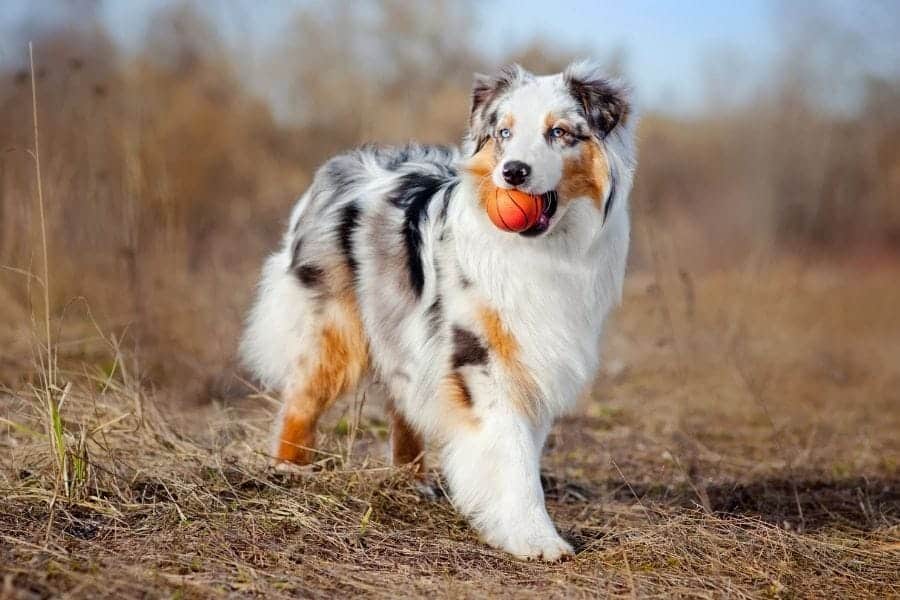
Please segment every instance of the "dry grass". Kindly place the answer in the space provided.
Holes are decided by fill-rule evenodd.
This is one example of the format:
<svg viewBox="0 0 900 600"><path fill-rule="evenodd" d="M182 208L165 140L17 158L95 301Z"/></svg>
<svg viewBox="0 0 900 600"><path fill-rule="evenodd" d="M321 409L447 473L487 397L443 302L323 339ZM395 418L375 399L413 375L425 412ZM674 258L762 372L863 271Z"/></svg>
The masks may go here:
<svg viewBox="0 0 900 600"><path fill-rule="evenodd" d="M575 560L555 565L520 563L481 545L445 499L429 500L418 494L405 473L383 465L387 432L376 400L368 400L358 419L357 405L336 406L325 427L325 451L316 473L288 476L267 469L266 438L274 407L265 397L251 393L190 408L166 401L178 393L143 388L111 341L105 365L61 368L57 379L69 390L61 409L68 455L88 466L67 497L53 453L39 388L7 391L0 476L0 572L6 597L73 597L376 596L520 596L731 597L885 597L900 594L900 495L897 342L900 336L898 269L823 268L781 263L749 276L633 276L608 341L609 367L580 412L556 427L544 462L550 510L562 531L579 549Z"/></svg>

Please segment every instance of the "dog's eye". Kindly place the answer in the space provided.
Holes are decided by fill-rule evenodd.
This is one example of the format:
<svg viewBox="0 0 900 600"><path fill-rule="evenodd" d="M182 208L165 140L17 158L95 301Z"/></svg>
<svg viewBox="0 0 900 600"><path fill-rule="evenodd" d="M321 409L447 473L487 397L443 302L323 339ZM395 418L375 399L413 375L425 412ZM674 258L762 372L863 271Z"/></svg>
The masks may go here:
<svg viewBox="0 0 900 600"><path fill-rule="evenodd" d="M555 138L561 138L565 136L568 132L564 129L560 127L556 127L550 130L550 137Z"/></svg>
<svg viewBox="0 0 900 600"><path fill-rule="evenodd" d="M510 129L506 128L502 128L504 129L499 130L498 134L501 138L505 139L511 137L511 133Z"/></svg>

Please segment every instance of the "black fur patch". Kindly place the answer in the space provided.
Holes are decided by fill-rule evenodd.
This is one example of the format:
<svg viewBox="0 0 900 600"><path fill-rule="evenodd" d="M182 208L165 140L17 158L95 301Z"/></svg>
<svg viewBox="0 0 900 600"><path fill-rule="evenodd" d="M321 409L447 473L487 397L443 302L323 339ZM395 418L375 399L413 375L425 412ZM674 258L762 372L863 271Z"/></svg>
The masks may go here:
<svg viewBox="0 0 900 600"><path fill-rule="evenodd" d="M452 197L453 192L456 188L458 184L458 181L453 181L445 187L444 190L443 202L440 214L440 218L442 222L446 222L450 201Z"/></svg>
<svg viewBox="0 0 900 600"><path fill-rule="evenodd" d="M401 177L399 185L389 199L392 204L404 211L404 220L402 234L407 254L407 263L411 285L417 297L421 296L425 282L424 267L421 252L422 235L421 230L421 223L427 219L427 214L429 203L441 187L451 181L448 177L429 173L416 172L407 174Z"/></svg>
<svg viewBox="0 0 900 600"><path fill-rule="evenodd" d="M483 135L477 140L473 154L476 154L481 151L487 142L491 139L489 135Z"/></svg>
<svg viewBox="0 0 900 600"><path fill-rule="evenodd" d="M325 272L318 266L310 264L303 264L296 268L294 271L301 283L306 286L312 288L320 286L324 280Z"/></svg>
<svg viewBox="0 0 900 600"><path fill-rule="evenodd" d="M462 289L466 289L470 287L472 283L469 279L463 272L461 265L457 264L457 269L459 277L459 284Z"/></svg>
<svg viewBox="0 0 900 600"><path fill-rule="evenodd" d="M605 224L608 218L613 205L616 192L616 179L615 174L611 171L610 178L610 191L604 208L604 212L603 223Z"/></svg>
<svg viewBox="0 0 900 600"><path fill-rule="evenodd" d="M488 358L488 351L476 334L454 325L453 332L453 343L452 366L454 370L466 365L479 365L487 363Z"/></svg>
<svg viewBox="0 0 900 600"><path fill-rule="evenodd" d="M355 256L354 251L353 234L359 224L360 210L356 202L351 202L344 207L341 212L338 233L340 246L355 281L357 277L358 267L358 262Z"/></svg>
<svg viewBox="0 0 900 600"><path fill-rule="evenodd" d="M300 253L302 246L302 239L300 236L296 236L292 243L291 252L291 262L289 267L292 271L296 269L299 263L300 259Z"/></svg>
<svg viewBox="0 0 900 600"><path fill-rule="evenodd" d="M439 293L427 310L427 315L428 327L430 336L435 336L440 331L440 327L443 321L443 313L442 298Z"/></svg>

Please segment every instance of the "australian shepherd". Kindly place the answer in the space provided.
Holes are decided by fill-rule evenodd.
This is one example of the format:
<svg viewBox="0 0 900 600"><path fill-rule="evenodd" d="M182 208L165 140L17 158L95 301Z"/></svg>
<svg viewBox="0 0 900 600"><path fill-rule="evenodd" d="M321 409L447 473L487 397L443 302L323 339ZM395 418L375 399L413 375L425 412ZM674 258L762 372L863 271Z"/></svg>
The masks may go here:
<svg viewBox="0 0 900 600"><path fill-rule="evenodd" d="M280 250L266 261L242 345L244 359L265 385L277 390L284 402L273 439L276 462L306 464L314 459L316 421L334 400L374 380L389 393L393 462L420 464L425 442L436 451L455 506L487 542L518 557L555 561L573 550L559 535L546 510L539 472L542 449L554 419L571 409L598 369L600 337L605 318L620 299L629 243L628 199L635 165L634 128L627 90L588 62L577 62L558 75L536 76L515 65L494 77L476 75L467 134L461 149L431 146L365 147L334 157L321 167L293 210ZM541 198L542 210L534 225L518 234L498 229L487 216L486 204L499 188L518 190Z"/></svg>

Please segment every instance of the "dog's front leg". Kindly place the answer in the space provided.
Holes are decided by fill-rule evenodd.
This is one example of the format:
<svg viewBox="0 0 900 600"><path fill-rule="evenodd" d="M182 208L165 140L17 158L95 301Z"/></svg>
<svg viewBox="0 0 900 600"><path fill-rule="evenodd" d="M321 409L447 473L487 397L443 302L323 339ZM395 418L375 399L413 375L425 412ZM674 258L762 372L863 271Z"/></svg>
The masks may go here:
<svg viewBox="0 0 900 600"><path fill-rule="evenodd" d="M445 445L442 454L443 466L455 505L470 521L487 543L523 559L539 559L555 561L572 552L571 546L559 536L546 510L540 479L540 453L548 424L535 424L528 418L505 406L496 406L481 413L477 424L456 430Z"/></svg>

